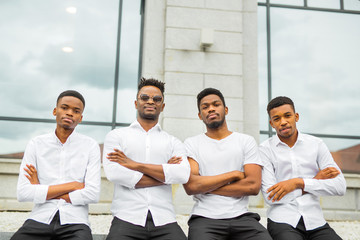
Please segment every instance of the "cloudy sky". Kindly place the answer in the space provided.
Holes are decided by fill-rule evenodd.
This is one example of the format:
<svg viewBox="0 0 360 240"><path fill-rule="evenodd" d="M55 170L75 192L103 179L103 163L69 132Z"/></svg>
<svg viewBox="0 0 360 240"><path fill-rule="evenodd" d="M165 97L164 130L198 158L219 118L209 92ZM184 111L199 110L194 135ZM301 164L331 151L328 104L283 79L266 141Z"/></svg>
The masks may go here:
<svg viewBox="0 0 360 240"><path fill-rule="evenodd" d="M0 30L2 34L0 48L0 116L45 118L53 119L52 113L58 94L66 89L75 89L82 93L86 100L86 106L84 114L84 120L110 122L112 118L115 67L119 1L115 0L104 1L92 0L84 1L66 0L62 1L26 0L0 1ZM131 123L135 118L134 100L135 100L138 72L140 21L140 0L125 0L123 4L122 29L120 51L118 104L117 113L117 122ZM31 137L50 131L55 128L53 124L0 121L0 154L13 152L22 151ZM111 128L105 127L79 126L79 131L84 132L102 142L105 135Z"/></svg>
<svg viewBox="0 0 360 240"><path fill-rule="evenodd" d="M346 14L278 8L272 8L271 17L272 89L273 97L281 95L288 96L294 100L297 112L301 115L298 125L300 131L314 133L360 136L360 70L359 63L360 49L359 45L360 39L360 15ZM267 85L265 8L259 7L259 47L260 113L261 117L260 122L261 129L267 130L267 117L266 113L267 95ZM344 140L324 139L332 150L336 150L360 143L360 140Z"/></svg>

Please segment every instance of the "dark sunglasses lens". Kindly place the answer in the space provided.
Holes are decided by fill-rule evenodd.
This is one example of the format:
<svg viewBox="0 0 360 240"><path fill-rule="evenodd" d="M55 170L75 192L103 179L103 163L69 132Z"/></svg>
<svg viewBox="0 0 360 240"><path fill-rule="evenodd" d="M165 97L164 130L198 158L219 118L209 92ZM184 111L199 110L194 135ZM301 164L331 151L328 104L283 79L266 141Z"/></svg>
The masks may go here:
<svg viewBox="0 0 360 240"><path fill-rule="evenodd" d="M150 97L148 95L142 94L141 96L140 94L140 99L143 101L147 102L148 101Z"/></svg>
<svg viewBox="0 0 360 240"><path fill-rule="evenodd" d="M154 96L153 99L154 102L159 103L162 101L162 97L160 96Z"/></svg>

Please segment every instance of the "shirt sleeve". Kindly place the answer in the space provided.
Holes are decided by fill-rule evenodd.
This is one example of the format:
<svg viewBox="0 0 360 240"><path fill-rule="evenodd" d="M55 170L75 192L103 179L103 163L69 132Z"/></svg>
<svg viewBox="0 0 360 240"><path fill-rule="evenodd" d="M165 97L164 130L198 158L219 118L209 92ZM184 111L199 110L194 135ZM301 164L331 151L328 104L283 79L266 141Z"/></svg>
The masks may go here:
<svg viewBox="0 0 360 240"><path fill-rule="evenodd" d="M259 156L259 153L257 144L254 138L249 136L249 138L244 146L244 165L247 164L256 164L262 166L263 166L263 164Z"/></svg>
<svg viewBox="0 0 360 240"><path fill-rule="evenodd" d="M143 175L141 172L135 171L127 168L115 162L112 162L107 159L107 154L114 151L115 148L121 150L122 150L121 144L119 139L114 130L107 134L104 142L103 157L103 165L106 176L108 180L116 184L119 184L128 188L135 189L136 184L139 182Z"/></svg>
<svg viewBox="0 0 360 240"><path fill-rule="evenodd" d="M297 189L292 192L285 195L281 200L273 202L267 198L271 194L266 192L271 186L275 185L278 181L276 178L275 172L275 168L273 164L273 161L271 151L268 147L261 145L260 145L259 149L260 157L263 163L262 178L262 185L261 189L265 202L269 205L287 204L293 201L298 197L302 196L302 191L301 189Z"/></svg>
<svg viewBox="0 0 360 240"><path fill-rule="evenodd" d="M313 194L317 196L335 196L333 195L341 196L345 194L346 190L346 182L344 177L340 169L335 162L332 157L330 152L324 142L320 140L319 145L317 159L320 170L324 169L328 167L334 167L338 169L340 173L336 178L320 180L316 179L304 179L304 185L305 183L304 191Z"/></svg>
<svg viewBox="0 0 360 240"><path fill-rule="evenodd" d="M74 191L69 193L70 200L73 205L85 205L91 203L95 203L99 201L100 194L101 176L101 168L100 149L98 144L94 141L90 148L88 166L87 164L85 179L85 187L82 189Z"/></svg>
<svg viewBox="0 0 360 240"><path fill-rule="evenodd" d="M186 150L184 145L181 141L174 137L172 140L172 144L173 148L172 156L182 157L182 162L179 164L162 164L163 169L165 177L165 183L168 184L184 184L188 182L190 175L190 166L188 161L187 158Z"/></svg>
<svg viewBox="0 0 360 240"><path fill-rule="evenodd" d="M17 197L18 201L23 202L33 202L37 204L44 203L46 199L49 186L47 185L38 184L34 185L30 183L30 181L26 178L25 174L27 175L24 169L27 164L32 164L37 170L36 153L36 145L34 140L31 140L27 146L24 155L20 168L18 181L17 188Z"/></svg>

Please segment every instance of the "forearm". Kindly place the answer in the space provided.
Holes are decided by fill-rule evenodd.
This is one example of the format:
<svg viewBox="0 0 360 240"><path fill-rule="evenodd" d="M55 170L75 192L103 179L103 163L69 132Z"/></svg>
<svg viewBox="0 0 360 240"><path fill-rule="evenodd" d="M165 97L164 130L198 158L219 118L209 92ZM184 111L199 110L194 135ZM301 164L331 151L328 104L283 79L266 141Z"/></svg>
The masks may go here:
<svg viewBox="0 0 360 240"><path fill-rule="evenodd" d="M213 191L209 192L209 193L223 196L232 197L237 197L237 198L245 196L256 195L258 194L261 186L260 185L259 181L249 181L247 178L240 180L223 186Z"/></svg>
<svg viewBox="0 0 360 240"><path fill-rule="evenodd" d="M157 186L164 185L164 183L157 180L153 178L146 175L143 175L143 176L140 180L135 186L135 188L143 188Z"/></svg>
<svg viewBox="0 0 360 240"><path fill-rule="evenodd" d="M184 187L188 195L201 194L205 194L211 192L228 184L234 181L238 180L238 176L234 173L236 172L234 171L222 174L213 176L201 176L192 174L187 184L184 184Z"/></svg>
<svg viewBox="0 0 360 240"><path fill-rule="evenodd" d="M139 163L135 162L136 163L128 167L132 170L138 171L160 182L165 182L165 177L162 165L150 164Z"/></svg>
<svg viewBox="0 0 360 240"><path fill-rule="evenodd" d="M80 185L82 184L78 182L70 182L68 183L61 184L55 185L50 185L48 189L46 200L53 199L65 194L69 193L76 190L81 189Z"/></svg>

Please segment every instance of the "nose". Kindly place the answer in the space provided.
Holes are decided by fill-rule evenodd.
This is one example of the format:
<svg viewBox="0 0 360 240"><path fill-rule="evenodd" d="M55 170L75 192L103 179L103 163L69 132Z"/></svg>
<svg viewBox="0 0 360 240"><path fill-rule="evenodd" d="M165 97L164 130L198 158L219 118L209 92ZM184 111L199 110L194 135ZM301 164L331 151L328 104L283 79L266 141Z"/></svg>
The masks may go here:
<svg viewBox="0 0 360 240"><path fill-rule="evenodd" d="M280 121L281 126L282 125L286 125L287 123L286 119L285 118L281 118Z"/></svg>

